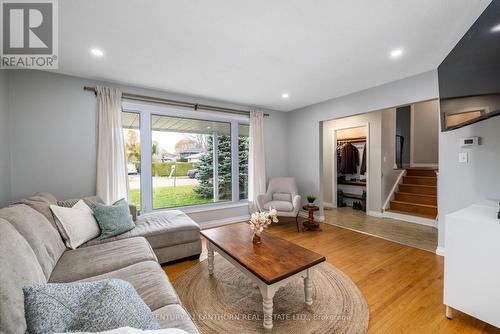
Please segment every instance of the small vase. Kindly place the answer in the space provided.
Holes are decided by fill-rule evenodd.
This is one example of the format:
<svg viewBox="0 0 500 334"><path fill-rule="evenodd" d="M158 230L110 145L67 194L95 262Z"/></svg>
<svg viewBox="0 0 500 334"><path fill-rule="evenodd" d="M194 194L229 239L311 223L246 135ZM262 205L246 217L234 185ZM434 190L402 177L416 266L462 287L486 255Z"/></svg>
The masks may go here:
<svg viewBox="0 0 500 334"><path fill-rule="evenodd" d="M314 203L308 203L309 208L310 207L314 207L315 206Z"/></svg>
<svg viewBox="0 0 500 334"><path fill-rule="evenodd" d="M253 240L252 238L253 244L261 244L261 234L260 236L261 232L259 231L255 231L253 235Z"/></svg>

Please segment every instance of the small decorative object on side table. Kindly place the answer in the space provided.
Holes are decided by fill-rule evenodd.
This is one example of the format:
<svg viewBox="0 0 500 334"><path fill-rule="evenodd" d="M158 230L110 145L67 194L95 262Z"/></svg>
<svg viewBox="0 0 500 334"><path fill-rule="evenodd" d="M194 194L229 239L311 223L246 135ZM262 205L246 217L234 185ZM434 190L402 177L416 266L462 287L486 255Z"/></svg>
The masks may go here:
<svg viewBox="0 0 500 334"><path fill-rule="evenodd" d="M308 217L307 221L304 222L303 225L306 231L319 230L319 223L314 221L314 212L319 210L319 206L313 206L305 205L304 204L303 209L308 211Z"/></svg>
<svg viewBox="0 0 500 334"><path fill-rule="evenodd" d="M277 213L277 209L270 208L269 212L256 212L252 214L249 223L250 227L253 231L253 244L261 244L261 234L265 228L266 228L272 223L278 223Z"/></svg>
<svg viewBox="0 0 500 334"><path fill-rule="evenodd" d="M308 195L307 198L309 207L310 206L314 206L314 201L315 203L316 197L313 195Z"/></svg>

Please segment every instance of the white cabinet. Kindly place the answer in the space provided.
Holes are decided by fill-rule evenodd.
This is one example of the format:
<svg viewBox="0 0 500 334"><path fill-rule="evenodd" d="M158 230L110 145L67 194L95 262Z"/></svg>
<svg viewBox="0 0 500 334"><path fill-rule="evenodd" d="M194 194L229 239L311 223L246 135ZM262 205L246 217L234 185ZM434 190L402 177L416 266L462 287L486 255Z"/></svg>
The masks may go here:
<svg viewBox="0 0 500 334"><path fill-rule="evenodd" d="M447 316L450 310L449 306L500 328L500 221L497 217L499 207L498 202L486 201L481 203L475 204L446 216L445 224L445 261L444 302L447 307Z"/></svg>

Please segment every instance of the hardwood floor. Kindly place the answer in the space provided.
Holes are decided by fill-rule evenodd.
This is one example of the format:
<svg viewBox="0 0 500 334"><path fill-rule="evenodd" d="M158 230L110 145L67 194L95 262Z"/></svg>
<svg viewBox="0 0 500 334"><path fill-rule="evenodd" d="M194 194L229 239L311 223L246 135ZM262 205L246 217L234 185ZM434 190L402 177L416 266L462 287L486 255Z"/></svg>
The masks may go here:
<svg viewBox="0 0 500 334"><path fill-rule="evenodd" d="M326 256L327 261L346 273L355 282L366 298L370 309L369 333L500 333L499 329L459 312L455 312L453 321L445 318L445 309L443 303L443 258L430 252L327 224L321 224L322 231L297 233L295 224L291 224L273 226L266 232L286 239ZM199 261L186 261L164 267L172 283L186 270ZM201 259L206 259L205 247Z"/></svg>
<svg viewBox="0 0 500 334"><path fill-rule="evenodd" d="M363 212L347 207L339 208L325 210L325 220L334 225L377 236L382 238L388 240L429 251L435 253L438 240L438 232L436 228L387 218L379 218L368 216Z"/></svg>

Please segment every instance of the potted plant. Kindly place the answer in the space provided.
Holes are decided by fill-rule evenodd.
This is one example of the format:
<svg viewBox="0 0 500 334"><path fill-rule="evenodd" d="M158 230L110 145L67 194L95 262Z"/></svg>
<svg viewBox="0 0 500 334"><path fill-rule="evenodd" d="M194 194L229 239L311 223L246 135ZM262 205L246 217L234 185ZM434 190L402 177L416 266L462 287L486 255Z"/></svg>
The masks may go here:
<svg viewBox="0 0 500 334"><path fill-rule="evenodd" d="M313 205L314 207L314 203L316 199L316 197L312 195L309 195L307 196L308 206L312 207Z"/></svg>

